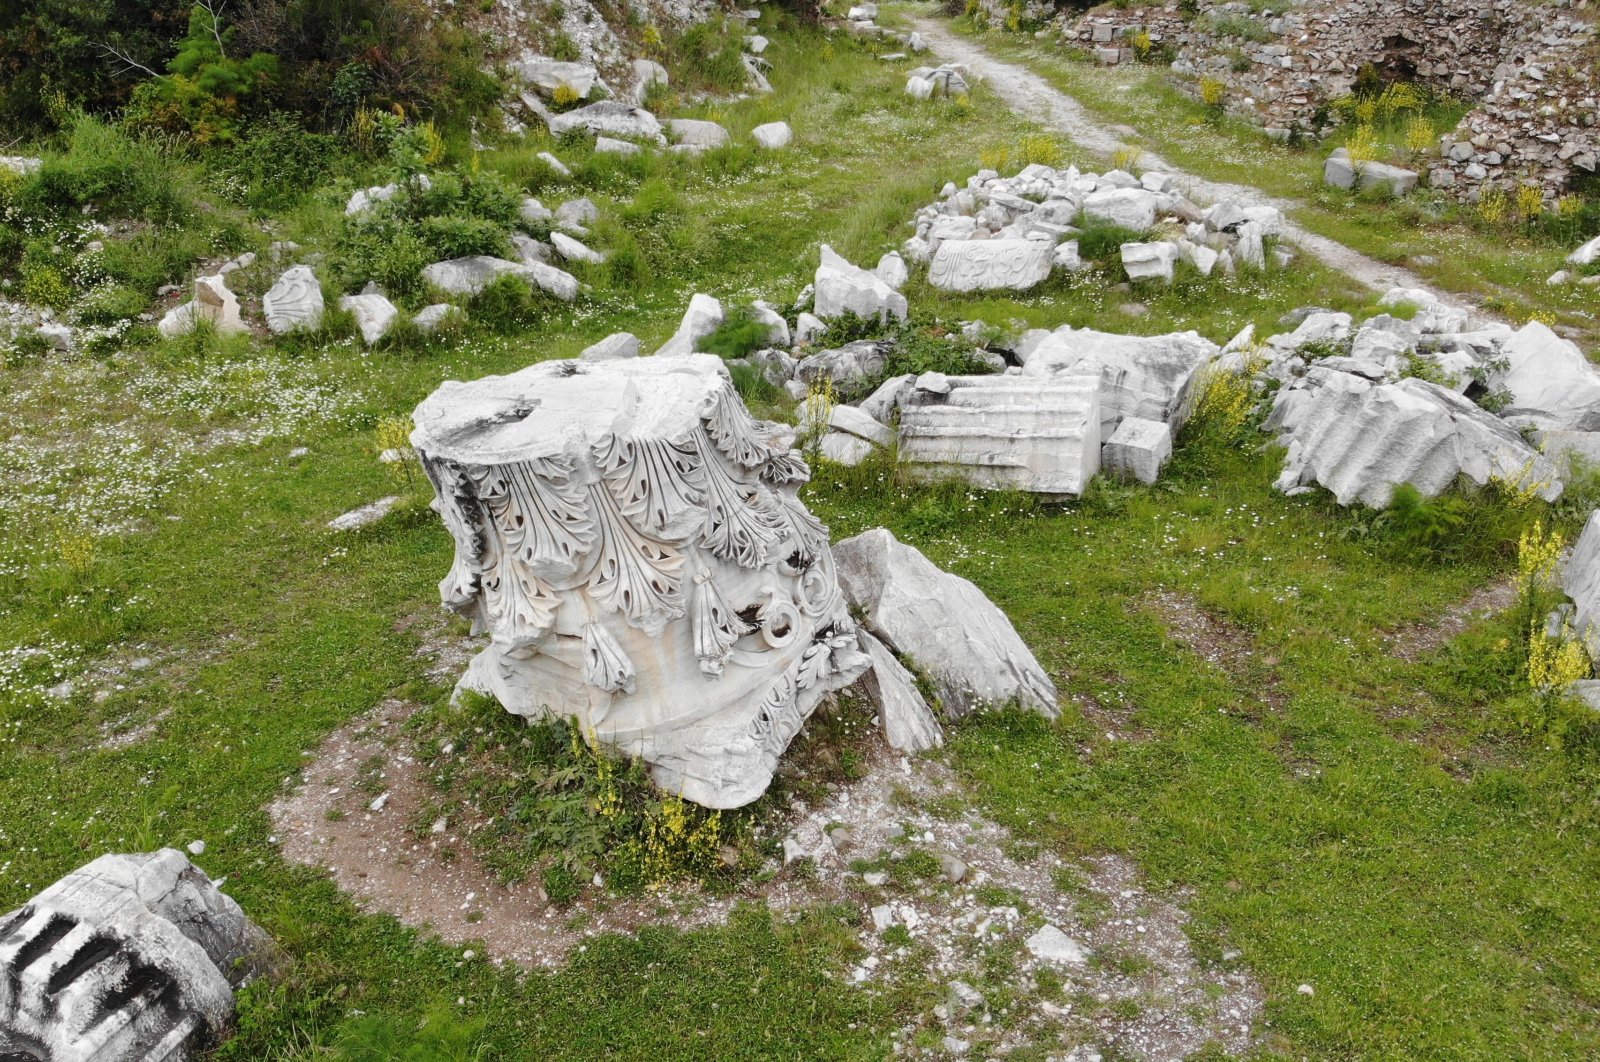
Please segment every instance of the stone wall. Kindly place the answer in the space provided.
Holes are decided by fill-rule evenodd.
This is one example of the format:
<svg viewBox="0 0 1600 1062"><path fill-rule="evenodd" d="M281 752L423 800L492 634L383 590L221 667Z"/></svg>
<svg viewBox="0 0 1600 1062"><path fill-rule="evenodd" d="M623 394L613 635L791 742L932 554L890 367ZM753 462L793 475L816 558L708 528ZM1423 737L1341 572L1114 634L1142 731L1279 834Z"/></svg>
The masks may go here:
<svg viewBox="0 0 1600 1062"><path fill-rule="evenodd" d="M1430 167L1433 186L1451 188L1463 198L1475 198L1483 184L1539 183L1550 197L1561 194L1595 168L1600 146L1596 126L1600 105L1599 42L1585 0L1289 0L1281 12L1259 14L1243 3L1200 3L1198 13L1185 13L1176 5L1098 9L1058 22L1060 37L1106 65L1134 61L1134 35L1148 33L1153 45L1173 52L1172 71L1194 92L1205 77L1223 83L1229 109L1260 123L1272 137L1324 136L1338 120L1328 103L1354 90L1359 71L1370 62L1385 80L1411 82L1479 104L1457 129L1442 139L1440 156Z"/></svg>

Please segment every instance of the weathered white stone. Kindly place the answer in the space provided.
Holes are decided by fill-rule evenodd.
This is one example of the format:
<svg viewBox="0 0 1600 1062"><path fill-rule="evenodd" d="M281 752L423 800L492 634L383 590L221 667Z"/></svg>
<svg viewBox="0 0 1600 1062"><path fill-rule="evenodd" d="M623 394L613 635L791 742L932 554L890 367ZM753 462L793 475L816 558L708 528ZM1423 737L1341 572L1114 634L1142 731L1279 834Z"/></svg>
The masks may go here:
<svg viewBox="0 0 1600 1062"><path fill-rule="evenodd" d="M1328 185L1344 189L1356 188L1358 181L1361 189L1384 187L1394 196L1402 196L1415 189L1420 176L1414 171L1375 161L1367 162L1358 166L1352 163L1346 149L1340 147L1325 161L1324 182Z"/></svg>
<svg viewBox="0 0 1600 1062"><path fill-rule="evenodd" d="M645 140L665 145L666 140L658 121L649 111L617 101L602 101L560 114L551 114L546 121L551 133L558 137L572 130L581 129L594 134Z"/></svg>
<svg viewBox="0 0 1600 1062"><path fill-rule="evenodd" d="M533 55L526 55L509 63L508 68L513 75L525 83L536 87L549 96L564 87L573 91L579 99L587 98L599 80L599 75L595 68L587 64L557 60L549 57Z"/></svg>
<svg viewBox="0 0 1600 1062"><path fill-rule="evenodd" d="M4 169L19 176L27 176L37 172L41 169L43 164L41 159L36 157L14 156L0 156L0 169Z"/></svg>
<svg viewBox="0 0 1600 1062"><path fill-rule="evenodd" d="M555 219L558 225L571 231L582 233L586 227L599 219L599 209L589 198L585 197L564 202L555 210Z"/></svg>
<svg viewBox="0 0 1600 1062"><path fill-rule="evenodd" d="M521 233L512 233L510 238L518 258L522 263L550 263L555 255L554 247L550 243L534 239Z"/></svg>
<svg viewBox="0 0 1600 1062"><path fill-rule="evenodd" d="M469 256L428 265L421 273L423 281L449 294L475 296L500 276L509 275L517 276L566 301L576 298L579 286L576 279L563 271L539 262L515 262L490 256Z"/></svg>
<svg viewBox="0 0 1600 1062"><path fill-rule="evenodd" d="M233 334L249 331L241 317L236 296L227 288L223 275L200 276L194 281L194 299L167 312L158 324L158 332L168 339L192 331L197 325L206 324L222 334Z"/></svg>
<svg viewBox="0 0 1600 1062"><path fill-rule="evenodd" d="M657 357L669 357L694 353L699 343L718 329L725 322L725 313L719 300L707 295L697 293L693 295L677 330L667 342L655 352Z"/></svg>
<svg viewBox="0 0 1600 1062"><path fill-rule="evenodd" d="M386 185L369 187L355 192L348 201L345 211L346 216L355 216L368 210L376 203L391 199L403 188L399 182ZM424 174L418 174L410 179L419 190L426 191L431 190L431 180Z"/></svg>
<svg viewBox="0 0 1600 1062"><path fill-rule="evenodd" d="M791 345L790 329L785 318L769 304L761 300L756 300L749 306L749 313L753 319L767 327L767 341L771 346L787 348Z"/></svg>
<svg viewBox="0 0 1600 1062"><path fill-rule="evenodd" d="M809 312L802 312L797 315L793 338L794 343L798 345L811 343L827 332L828 324Z"/></svg>
<svg viewBox="0 0 1600 1062"><path fill-rule="evenodd" d="M903 258L898 252L890 251L881 256L879 261L873 272L893 289L900 290L909 278L909 269Z"/></svg>
<svg viewBox="0 0 1600 1062"><path fill-rule="evenodd" d="M1537 442L1540 450L1563 472L1586 471L1600 468L1600 432L1585 432L1555 430L1539 432Z"/></svg>
<svg viewBox="0 0 1600 1062"><path fill-rule="evenodd" d="M613 334L586 348L580 353L579 358L584 361L605 361L640 357L641 347L640 339L631 333L623 332Z"/></svg>
<svg viewBox="0 0 1600 1062"><path fill-rule="evenodd" d="M1510 368L1499 377L1499 385L1511 393L1511 402L1499 412L1506 417L1523 417L1539 428L1589 432L1600 430L1600 374L1575 344L1558 336L1545 324L1533 321L1516 332L1503 344L1502 353Z"/></svg>
<svg viewBox="0 0 1600 1062"><path fill-rule="evenodd" d="M1238 229L1238 242L1234 250L1236 262L1240 266L1257 270L1265 269L1266 263L1263 228L1257 221L1247 221Z"/></svg>
<svg viewBox="0 0 1600 1062"><path fill-rule="evenodd" d="M1164 422L1134 417L1125 417L1105 444L1101 454L1102 466L1107 471L1124 473L1146 484L1155 483L1172 453L1172 432L1170 426Z"/></svg>
<svg viewBox="0 0 1600 1062"><path fill-rule="evenodd" d="M1023 377L1041 377L1054 381L1075 377L1098 379L1100 394L1101 438L1109 440L1124 417L1133 417L1164 422L1176 429L1183 424L1190 389L1199 372L1220 353L1217 346L1194 331L1144 337L1065 327L1042 341L1024 358Z"/></svg>
<svg viewBox="0 0 1600 1062"><path fill-rule="evenodd" d="M838 543L834 548L839 582L851 610L860 616L871 633L931 679L946 718L959 718L979 709L1016 704L1054 719L1057 713L1057 694L1053 683L1003 613L972 582L939 569L918 550L897 540L887 529L878 528Z"/></svg>
<svg viewBox="0 0 1600 1062"><path fill-rule="evenodd" d="M636 105L642 105L651 87L656 84L667 86L670 82L668 71L659 63L652 60L640 58L632 61L632 67L634 75L634 86L632 90L632 102Z"/></svg>
<svg viewBox="0 0 1600 1062"><path fill-rule="evenodd" d="M905 94L917 100L927 100L931 98L934 92L934 84L930 79L913 75L907 79L905 87Z"/></svg>
<svg viewBox="0 0 1600 1062"><path fill-rule="evenodd" d="M370 346L383 338L393 326L399 312L386 296L380 293L366 293L342 297L338 300L338 309L352 314L365 344Z"/></svg>
<svg viewBox="0 0 1600 1062"><path fill-rule="evenodd" d="M594 149L596 153L603 153L625 155L638 155L641 151L640 146L632 142L602 135L596 137Z"/></svg>
<svg viewBox="0 0 1600 1062"><path fill-rule="evenodd" d="M995 239L991 240L947 240L940 243L929 268L928 279L932 286L946 291L1027 290L1047 278L1053 263L1054 248L1045 241L1021 239Z"/></svg>
<svg viewBox="0 0 1600 1062"><path fill-rule="evenodd" d="M603 264L607 258L606 254L595 251L576 239L560 232L553 232L550 237L551 243L557 253L568 261L581 262L593 264Z"/></svg>
<svg viewBox="0 0 1600 1062"><path fill-rule="evenodd" d="M1208 246L1185 239L1177 242L1179 258L1191 264L1202 276L1211 276L1220 258L1219 252Z"/></svg>
<svg viewBox="0 0 1600 1062"><path fill-rule="evenodd" d="M1316 482L1329 490L1341 506L1358 502L1378 509L1387 505L1400 482L1414 485L1426 498L1438 495L1463 474L1481 487L1493 477L1522 485L1550 501L1563 490L1556 468L1501 419L1449 390L1413 377L1384 385L1356 385L1357 377L1329 371L1324 378L1344 377L1341 386L1288 387L1279 392L1273 415L1290 428L1288 454L1276 487L1291 493ZM1294 415L1278 418L1276 407L1288 403Z"/></svg>
<svg viewBox="0 0 1600 1062"><path fill-rule="evenodd" d="M548 151L540 151L536 157L558 175L563 178L571 178L571 171L561 160Z"/></svg>
<svg viewBox="0 0 1600 1062"><path fill-rule="evenodd" d="M853 265L824 244L821 248L821 261L815 275L815 315L824 320L852 313L866 319L875 319L885 325L890 318L905 321L908 309L906 298L873 273Z"/></svg>
<svg viewBox="0 0 1600 1062"><path fill-rule="evenodd" d="M1083 271L1088 268L1088 264L1080 257L1078 240L1069 240L1058 245L1053 251L1052 264L1054 268L1074 273Z"/></svg>
<svg viewBox="0 0 1600 1062"><path fill-rule="evenodd" d="M862 678L864 690L877 706L881 726L891 747L903 752L918 753L943 745L942 727L917 686L914 678L879 639L865 630L859 630L860 645L871 660L871 668Z"/></svg>
<svg viewBox="0 0 1600 1062"><path fill-rule="evenodd" d="M282 334L302 329L314 330L320 326L325 306L320 284L310 266L296 265L283 273L272 287L263 297L263 313L269 330L276 334Z"/></svg>
<svg viewBox="0 0 1600 1062"><path fill-rule="evenodd" d="M457 306L445 302L426 306L413 317L412 323L420 332L431 333L437 331L449 322L465 320L465 313Z"/></svg>
<svg viewBox="0 0 1600 1062"><path fill-rule="evenodd" d="M875 340L859 340L834 349L824 350L801 359L796 365L795 377L804 384L830 379L837 385L847 388L861 381L873 378L883 372L892 345L886 342Z"/></svg>
<svg viewBox="0 0 1600 1062"><path fill-rule="evenodd" d="M868 666L836 580L825 531L794 493L808 473L797 453L772 443L782 433L750 418L716 356L686 355L606 361L551 361L469 384L447 382L416 410L412 440L437 489L439 510L457 545L455 564L441 586L444 603L470 617L492 639L461 680L462 687L491 693L516 715L572 717L585 735L644 760L663 789L710 807L741 807L766 790L779 757L823 695L854 681Z"/></svg>
<svg viewBox="0 0 1600 1062"><path fill-rule="evenodd" d="M889 446L894 440L894 435L890 429L857 407L837 403L831 410L828 423L832 429L854 435L878 446Z"/></svg>
<svg viewBox="0 0 1600 1062"><path fill-rule="evenodd" d="M793 131L787 122L779 121L758 126L751 130L751 137L757 145L765 149L774 150L786 147L793 141Z"/></svg>
<svg viewBox="0 0 1600 1062"><path fill-rule="evenodd" d="M1098 191L1088 196L1083 203L1083 212L1086 218L1100 220L1139 232L1147 231L1154 225L1157 214L1158 197L1142 188L1114 188L1106 191Z"/></svg>
<svg viewBox="0 0 1600 1062"><path fill-rule="evenodd" d="M916 375L907 374L886 379L871 395L860 403L858 407L861 411L882 424L889 424L899 409L904 399L915 386Z"/></svg>
<svg viewBox="0 0 1600 1062"><path fill-rule="evenodd" d="M1565 563L1562 576L1562 589L1574 601L1573 630L1584 641L1592 660L1600 660L1600 509L1591 514Z"/></svg>
<svg viewBox="0 0 1600 1062"><path fill-rule="evenodd" d="M552 212L541 203L538 199L530 197L523 197L519 209L519 217L525 224L536 225L550 221L553 217Z"/></svg>
<svg viewBox="0 0 1600 1062"><path fill-rule="evenodd" d="M874 449L872 444L855 435L837 431L828 431L821 437L818 447L820 456L827 461L850 467L857 465L871 456Z"/></svg>
<svg viewBox="0 0 1600 1062"><path fill-rule="evenodd" d="M706 149L721 148L729 142L729 134L723 126L711 121L688 119L668 119L665 123L675 143Z"/></svg>
<svg viewBox="0 0 1600 1062"><path fill-rule="evenodd" d="M335 531L352 531L377 523L387 516L400 501L400 495L386 496L337 516L328 522L327 527Z"/></svg>
<svg viewBox="0 0 1600 1062"><path fill-rule="evenodd" d="M1580 267L1594 264L1600 260L1600 235L1584 244L1569 255L1566 261L1571 265Z"/></svg>
<svg viewBox="0 0 1600 1062"><path fill-rule="evenodd" d="M1128 278L1133 281L1152 280L1169 285L1173 282L1175 265L1179 256L1179 247L1169 240L1147 243L1123 243L1120 248L1121 261Z"/></svg>
<svg viewBox="0 0 1600 1062"><path fill-rule="evenodd" d="M115 1062L123 1060L198 1058L228 1030L234 1011L234 991L275 965L275 949L266 934L245 917L241 909L179 851L167 848L153 854L103 855L53 884L0 921L0 1058L46 1062Z"/></svg>
<svg viewBox="0 0 1600 1062"><path fill-rule="evenodd" d="M951 377L926 373L902 400L898 457L912 473L928 478L959 477L987 489L1016 489L1050 495L1079 495L1099 468L1101 441L1101 401L1097 376L1045 381L1018 376Z"/></svg>
<svg viewBox="0 0 1600 1062"><path fill-rule="evenodd" d="M1091 953L1053 924L1046 924L1029 937L1025 943L1028 950L1035 957L1043 961L1081 967L1088 962Z"/></svg>

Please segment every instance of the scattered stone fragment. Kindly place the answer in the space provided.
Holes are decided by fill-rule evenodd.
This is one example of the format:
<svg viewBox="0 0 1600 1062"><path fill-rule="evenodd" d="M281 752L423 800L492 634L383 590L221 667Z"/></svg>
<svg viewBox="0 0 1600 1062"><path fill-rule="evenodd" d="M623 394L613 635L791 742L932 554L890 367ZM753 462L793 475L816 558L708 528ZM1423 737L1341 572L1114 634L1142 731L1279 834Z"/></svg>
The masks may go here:
<svg viewBox="0 0 1600 1062"><path fill-rule="evenodd" d="M1157 481L1162 469L1172 453L1172 432L1168 423L1136 417L1125 417L1105 444L1102 453L1102 467L1108 471L1126 473L1142 483L1151 484Z"/></svg>
<svg viewBox="0 0 1600 1062"><path fill-rule="evenodd" d="M756 126L751 132L752 138L757 145L764 149L773 150L781 149L788 146L793 141L793 131L787 122L779 121Z"/></svg>
<svg viewBox="0 0 1600 1062"><path fill-rule="evenodd" d="M426 306L413 317L413 324L419 330L425 333L432 333L445 326L448 322L465 320L465 313L457 306L445 302Z"/></svg>
<svg viewBox="0 0 1600 1062"><path fill-rule="evenodd" d="M640 357L641 343L637 336L630 333L623 332L613 334L586 348L578 355L581 361L605 361Z"/></svg>
<svg viewBox="0 0 1600 1062"><path fill-rule="evenodd" d="M345 513L328 522L327 527L332 530L339 531L355 530L375 523L387 516L401 499L398 495L382 497L378 500Z"/></svg>
<svg viewBox="0 0 1600 1062"><path fill-rule="evenodd" d="M389 331L398 317L399 311L382 293L363 293L350 296L342 296L338 301L338 309L352 314L365 344L371 346L383 338Z"/></svg>
<svg viewBox="0 0 1600 1062"><path fill-rule="evenodd" d="M856 266L844 259L825 244L821 247L821 262L815 274L815 316L825 320L851 313L865 319L874 319L885 325L892 318L903 322L907 318L908 306L906 298L875 274Z"/></svg>
<svg viewBox="0 0 1600 1062"><path fill-rule="evenodd" d="M872 668L863 678L863 685L870 699L877 704L880 722L889 745L902 752L919 753L943 745L942 728L917 686L914 678L879 639L862 629L859 634L862 647L872 661Z"/></svg>
<svg viewBox="0 0 1600 1062"><path fill-rule="evenodd" d="M889 530L879 528L840 542L833 548L841 585L851 609L863 616L868 630L932 679L948 718L958 718L980 708L1015 702L1052 718L1057 714L1056 689L1003 613L970 581L940 570L915 548L898 541Z"/></svg>
<svg viewBox="0 0 1600 1062"><path fill-rule="evenodd" d="M725 322L725 314L720 301L710 296L698 293L693 295L678 329L668 341L654 353L659 357L666 357L689 354L695 352L699 343L717 330Z"/></svg>
<svg viewBox="0 0 1600 1062"><path fill-rule="evenodd" d="M1088 962L1089 954L1086 949L1066 935L1062 930L1051 924L1046 924L1026 939L1025 946L1032 955L1043 961L1074 966L1083 966Z"/></svg>
<svg viewBox="0 0 1600 1062"><path fill-rule="evenodd" d="M164 849L153 854L105 855L55 882L18 910L0 918L0 977L9 987L0 993L0 1057L58 1062L160 1058L175 1061L199 1057L229 1028L235 1009L234 992L275 965L275 950L270 939L200 870L175 849Z"/></svg>

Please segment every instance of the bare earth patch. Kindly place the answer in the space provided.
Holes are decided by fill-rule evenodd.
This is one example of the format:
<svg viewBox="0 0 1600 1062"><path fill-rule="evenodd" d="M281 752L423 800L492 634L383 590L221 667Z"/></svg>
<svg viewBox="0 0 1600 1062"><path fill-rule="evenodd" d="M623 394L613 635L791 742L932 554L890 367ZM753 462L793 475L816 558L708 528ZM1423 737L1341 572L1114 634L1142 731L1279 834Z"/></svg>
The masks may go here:
<svg viewBox="0 0 1600 1062"><path fill-rule="evenodd" d="M1274 671L1278 663L1274 657L1259 653L1253 636L1248 630L1210 612L1189 596L1172 590L1159 590L1144 597L1146 604L1163 623L1169 636L1222 671L1235 681L1245 686L1270 708L1280 710L1287 701L1287 693L1282 688Z"/></svg>
<svg viewBox="0 0 1600 1062"><path fill-rule="evenodd" d="M1517 598L1513 581L1508 578L1480 587L1448 609L1433 622L1414 624L1396 629L1388 635L1390 654L1405 661L1414 662L1436 651L1477 622L1510 607Z"/></svg>
<svg viewBox="0 0 1600 1062"><path fill-rule="evenodd" d="M946 1055L962 1043L996 1053L1027 1044L1056 1047L1078 1062L1112 1051L1123 1057L1177 1060L1212 1042L1239 1054L1257 1044L1265 994L1231 951L1225 968L1203 965L1191 952L1182 909L1142 888L1133 865L1112 855L1072 863L1017 843L1009 831L968 809L968 796L951 770L932 760L909 761L875 740L862 779L837 788L814 809L796 805L786 846L792 863L750 882L736 895L715 896L694 888L638 897L614 897L595 887L566 908L549 904L536 884L504 886L474 857L468 836L481 822L449 821L414 827L439 797L403 726L416 707L392 700L335 733L307 760L301 785L270 807L286 859L325 868L364 910L387 912L450 943L481 946L489 959L529 966L556 967L593 935L662 924L685 930L725 922L735 904L756 902L781 912L839 903L858 910L861 951L847 976L864 991L908 993L927 1002L896 1034L903 1053ZM1082 962L1036 956L1026 942L1048 923L1083 950ZM972 996L950 986L956 980L972 987Z"/></svg>

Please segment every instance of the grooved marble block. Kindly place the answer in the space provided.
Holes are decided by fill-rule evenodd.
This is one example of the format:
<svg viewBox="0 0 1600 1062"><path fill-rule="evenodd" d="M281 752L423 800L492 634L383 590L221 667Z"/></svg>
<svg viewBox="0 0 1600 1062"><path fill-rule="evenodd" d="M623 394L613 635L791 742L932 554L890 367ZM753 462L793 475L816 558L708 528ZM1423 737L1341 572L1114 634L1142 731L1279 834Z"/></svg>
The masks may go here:
<svg viewBox="0 0 1600 1062"><path fill-rule="evenodd" d="M1100 466L1102 412L1098 376L1045 380L1020 376L945 377L926 373L902 402L898 459L926 478L954 475L987 489L1015 489L1050 495L1079 495Z"/></svg>
<svg viewBox="0 0 1600 1062"><path fill-rule="evenodd" d="M495 696L509 711L531 719L549 714L575 719L587 736L648 762L658 785L710 808L735 808L756 799L769 785L779 757L825 693L852 683L869 667L842 599L825 530L796 497L810 471L796 453L747 413L717 356L689 354L624 360L543 362L511 375L443 385L417 408L412 441L437 492L436 507L457 543L454 565L441 585L442 599L491 638L460 684Z"/></svg>
<svg viewBox="0 0 1600 1062"><path fill-rule="evenodd" d="M106 855L60 879L18 910L0 918L0 1059L45 1062L178 1062L212 1043L233 1017L235 989L264 968L274 951L270 939L201 871L177 850L165 849L154 854Z"/></svg>

